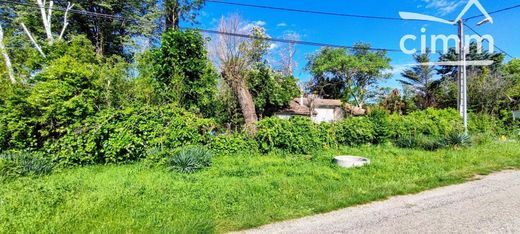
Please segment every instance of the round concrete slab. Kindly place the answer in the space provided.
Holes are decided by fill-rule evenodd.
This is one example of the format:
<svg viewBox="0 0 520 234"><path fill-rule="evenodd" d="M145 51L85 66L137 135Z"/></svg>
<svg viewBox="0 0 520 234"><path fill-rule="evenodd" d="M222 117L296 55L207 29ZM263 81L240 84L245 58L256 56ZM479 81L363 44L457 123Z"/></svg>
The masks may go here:
<svg viewBox="0 0 520 234"><path fill-rule="evenodd" d="M338 156L334 158L334 163L338 164L340 167L349 168L361 167L366 165L370 164L370 160L366 158L353 156Z"/></svg>

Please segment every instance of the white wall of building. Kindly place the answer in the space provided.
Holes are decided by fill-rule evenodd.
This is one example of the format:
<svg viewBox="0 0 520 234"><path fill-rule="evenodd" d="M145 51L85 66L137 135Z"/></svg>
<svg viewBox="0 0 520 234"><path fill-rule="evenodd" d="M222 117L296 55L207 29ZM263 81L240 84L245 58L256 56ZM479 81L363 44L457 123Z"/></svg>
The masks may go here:
<svg viewBox="0 0 520 234"><path fill-rule="evenodd" d="M333 108L317 108L315 109L316 115L312 117L312 119L315 123L330 122L334 122L335 118L335 109Z"/></svg>

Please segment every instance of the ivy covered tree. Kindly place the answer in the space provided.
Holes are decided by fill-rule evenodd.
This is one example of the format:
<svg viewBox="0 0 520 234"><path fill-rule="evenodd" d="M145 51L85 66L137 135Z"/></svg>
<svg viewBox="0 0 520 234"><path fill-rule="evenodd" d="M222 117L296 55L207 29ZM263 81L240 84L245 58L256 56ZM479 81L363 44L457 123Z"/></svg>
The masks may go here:
<svg viewBox="0 0 520 234"><path fill-rule="evenodd" d="M199 10L204 6L205 0L164 0L164 8L165 22L166 30L171 29L179 30L180 21L181 19L190 22L195 22Z"/></svg>
<svg viewBox="0 0 520 234"><path fill-rule="evenodd" d="M211 115L213 103L215 99L218 75L208 58L207 52L205 48L205 41L200 33L189 30L185 31L169 30L163 35L161 46L155 53L155 61L156 65L155 78L162 86L162 93L171 101L176 102L187 109L207 116Z"/></svg>
<svg viewBox="0 0 520 234"><path fill-rule="evenodd" d="M269 117L278 111L288 106L288 105L293 98L298 97L301 93L297 83L297 79L292 76L285 76L280 73L274 71L266 64L261 63L257 67L257 68L251 71L248 78L249 87L253 96L258 116L263 117Z"/></svg>

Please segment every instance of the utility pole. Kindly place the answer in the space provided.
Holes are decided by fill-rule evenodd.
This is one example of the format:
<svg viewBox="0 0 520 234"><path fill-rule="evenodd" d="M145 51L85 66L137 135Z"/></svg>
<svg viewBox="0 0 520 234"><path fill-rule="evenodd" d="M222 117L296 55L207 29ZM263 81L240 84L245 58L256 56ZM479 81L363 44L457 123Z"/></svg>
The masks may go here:
<svg viewBox="0 0 520 234"><path fill-rule="evenodd" d="M459 59L460 63L458 71L458 108L464 123L464 130L465 134L468 134L468 120L467 97L467 82L466 59L466 50L464 28L464 22L461 18L458 23L459 39Z"/></svg>

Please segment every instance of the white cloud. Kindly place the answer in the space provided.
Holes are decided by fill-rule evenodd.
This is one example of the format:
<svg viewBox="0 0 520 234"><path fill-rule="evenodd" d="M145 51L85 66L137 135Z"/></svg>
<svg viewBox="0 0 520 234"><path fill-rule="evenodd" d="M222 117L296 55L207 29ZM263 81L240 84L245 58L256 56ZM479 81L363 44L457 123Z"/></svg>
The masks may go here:
<svg viewBox="0 0 520 234"><path fill-rule="evenodd" d="M269 47L269 50L273 50L278 48L278 45L274 43L271 43Z"/></svg>
<svg viewBox="0 0 520 234"><path fill-rule="evenodd" d="M267 24L265 21L258 20L260 21L254 21L250 23L245 24L240 30L246 32L250 32L254 26L258 26L263 27Z"/></svg>
<svg viewBox="0 0 520 234"><path fill-rule="evenodd" d="M277 27L287 27L288 25L287 24L282 22L282 23L277 24Z"/></svg>
<svg viewBox="0 0 520 234"><path fill-rule="evenodd" d="M440 15L444 16L453 12L458 8L463 5L467 3L467 0L421 0L427 4L425 7L429 9L436 9Z"/></svg>
<svg viewBox="0 0 520 234"><path fill-rule="evenodd" d="M385 70L384 72L387 73L392 74L394 76L399 75L406 70L410 68L410 64L403 64L399 65L395 65L390 69Z"/></svg>
<svg viewBox="0 0 520 234"><path fill-rule="evenodd" d="M256 25L259 26L265 26L266 24L266 22L264 21L259 20L261 21L252 22Z"/></svg>

